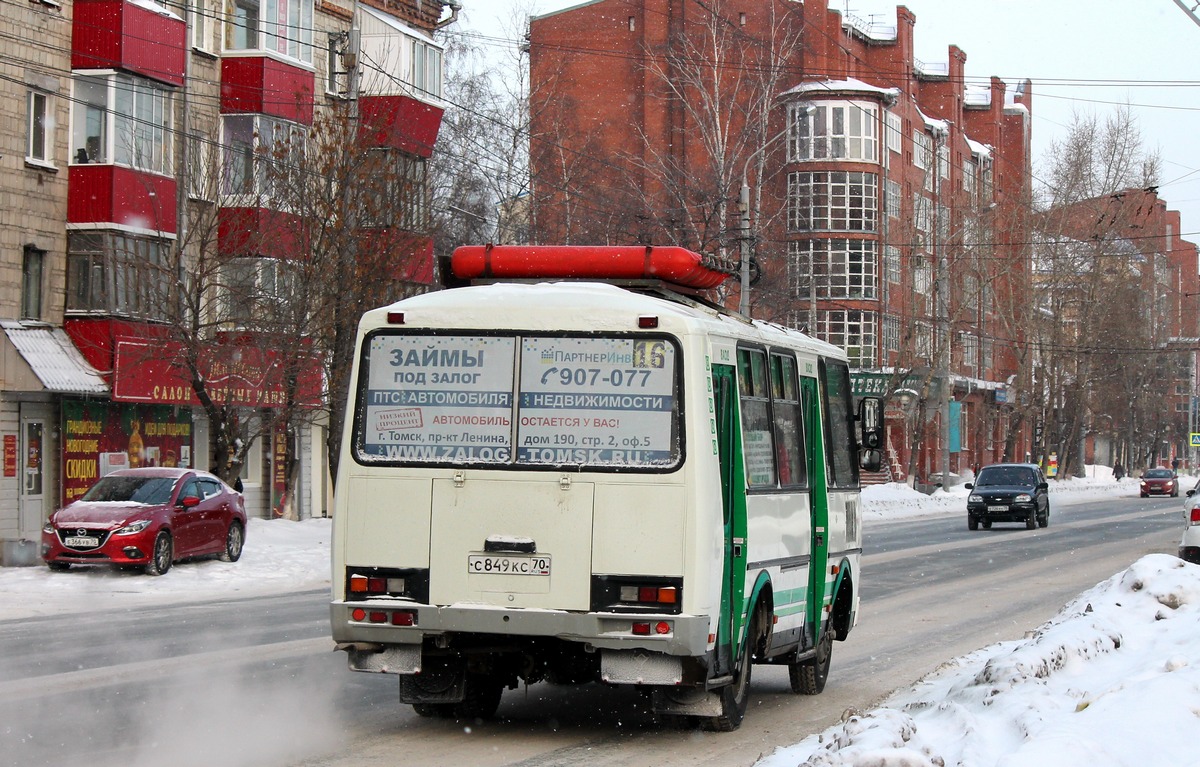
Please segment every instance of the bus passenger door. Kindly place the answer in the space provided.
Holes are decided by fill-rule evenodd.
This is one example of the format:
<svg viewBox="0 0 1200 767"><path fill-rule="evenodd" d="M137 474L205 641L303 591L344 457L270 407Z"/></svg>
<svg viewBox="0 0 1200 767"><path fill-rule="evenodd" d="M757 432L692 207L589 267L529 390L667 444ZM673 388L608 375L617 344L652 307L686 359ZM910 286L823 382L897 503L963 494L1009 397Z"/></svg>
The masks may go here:
<svg viewBox="0 0 1200 767"><path fill-rule="evenodd" d="M810 516L812 536L811 549L809 595L807 617L807 635L814 647L820 638L825 611L829 549L828 508L829 504L826 459L826 440L822 422L821 403L816 379L806 377L801 379L802 398L811 489L810 496Z"/></svg>
<svg viewBox="0 0 1200 767"><path fill-rule="evenodd" d="M734 659L737 655L737 640L740 635L746 557L745 532L745 485L740 454L736 386L733 366L713 365L713 384L724 529L724 550L722 576L722 587L718 625L716 660L716 674L734 673Z"/></svg>

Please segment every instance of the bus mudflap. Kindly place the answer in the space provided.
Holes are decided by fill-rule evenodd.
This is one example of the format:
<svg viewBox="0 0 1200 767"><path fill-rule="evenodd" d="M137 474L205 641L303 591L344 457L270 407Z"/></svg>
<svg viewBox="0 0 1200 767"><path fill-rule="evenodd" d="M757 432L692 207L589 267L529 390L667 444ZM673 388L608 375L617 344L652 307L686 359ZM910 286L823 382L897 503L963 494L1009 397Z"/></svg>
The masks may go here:
<svg viewBox="0 0 1200 767"><path fill-rule="evenodd" d="M347 643L338 645L336 649L347 651L349 667L355 671L409 675L422 673L422 648L420 644L396 644L371 647L361 643Z"/></svg>
<svg viewBox="0 0 1200 767"><path fill-rule="evenodd" d="M463 701L466 694L466 663L460 657L449 656L445 657L427 657L424 668L418 673L400 675L400 702L406 704L441 703L458 703Z"/></svg>

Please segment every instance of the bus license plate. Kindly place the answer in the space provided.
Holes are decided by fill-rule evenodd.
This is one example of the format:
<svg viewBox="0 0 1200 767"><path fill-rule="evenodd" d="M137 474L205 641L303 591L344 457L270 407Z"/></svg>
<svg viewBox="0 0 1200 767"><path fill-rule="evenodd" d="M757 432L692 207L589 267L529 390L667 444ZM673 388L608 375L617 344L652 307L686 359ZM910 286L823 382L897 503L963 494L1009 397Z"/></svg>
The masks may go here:
<svg viewBox="0 0 1200 767"><path fill-rule="evenodd" d="M64 545L72 547L77 547L81 548L90 547L94 547L98 545L99 539L94 537L88 537L72 536L64 539Z"/></svg>
<svg viewBox="0 0 1200 767"><path fill-rule="evenodd" d="M551 568L551 559L549 555L499 554L469 554L468 559L468 573L475 574L523 575L530 576L549 576Z"/></svg>
<svg viewBox="0 0 1200 767"><path fill-rule="evenodd" d="M991 512L1001 512L1008 511L1009 507L1005 505L987 505L987 510Z"/></svg>

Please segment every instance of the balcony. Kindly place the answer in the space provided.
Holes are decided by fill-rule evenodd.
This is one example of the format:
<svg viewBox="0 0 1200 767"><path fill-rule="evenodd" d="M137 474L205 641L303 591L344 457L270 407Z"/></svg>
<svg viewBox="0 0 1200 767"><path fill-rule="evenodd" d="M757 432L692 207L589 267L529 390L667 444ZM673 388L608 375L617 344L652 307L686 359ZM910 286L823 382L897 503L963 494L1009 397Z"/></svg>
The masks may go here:
<svg viewBox="0 0 1200 767"><path fill-rule="evenodd" d="M72 70L121 70L137 74L173 86L182 86L185 81L185 57L187 30L184 20L166 8L148 0L129 2L122 0L75 0L73 7L72 40Z"/></svg>

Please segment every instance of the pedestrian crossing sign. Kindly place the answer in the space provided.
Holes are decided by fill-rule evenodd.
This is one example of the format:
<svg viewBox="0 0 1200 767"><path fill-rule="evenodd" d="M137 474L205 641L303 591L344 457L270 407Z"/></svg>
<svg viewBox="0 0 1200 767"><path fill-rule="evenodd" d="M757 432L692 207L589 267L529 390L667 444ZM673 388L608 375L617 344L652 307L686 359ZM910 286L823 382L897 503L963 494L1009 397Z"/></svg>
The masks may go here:
<svg viewBox="0 0 1200 767"><path fill-rule="evenodd" d="M1200 433L1190 433L1190 440L1189 445L1192 447L1200 447Z"/></svg>

